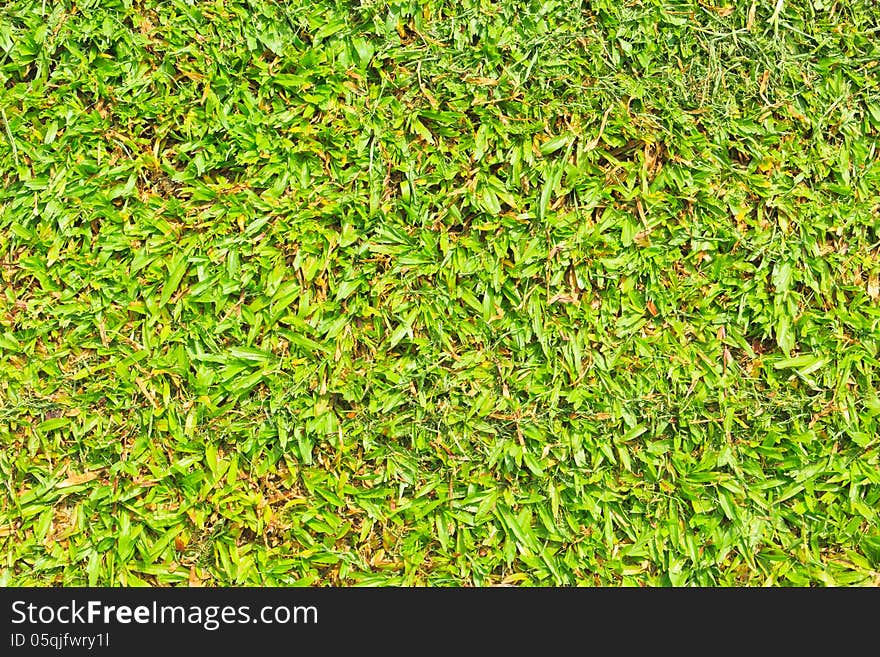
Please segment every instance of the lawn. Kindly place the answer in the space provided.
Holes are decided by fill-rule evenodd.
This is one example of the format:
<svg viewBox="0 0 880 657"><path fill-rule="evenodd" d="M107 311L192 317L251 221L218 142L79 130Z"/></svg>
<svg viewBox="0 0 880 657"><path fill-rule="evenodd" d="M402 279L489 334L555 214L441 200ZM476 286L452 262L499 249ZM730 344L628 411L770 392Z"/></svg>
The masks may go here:
<svg viewBox="0 0 880 657"><path fill-rule="evenodd" d="M872 0L411 1L129 0L3 0L0 20L0 585L454 585L880 585L880 7Z"/></svg>

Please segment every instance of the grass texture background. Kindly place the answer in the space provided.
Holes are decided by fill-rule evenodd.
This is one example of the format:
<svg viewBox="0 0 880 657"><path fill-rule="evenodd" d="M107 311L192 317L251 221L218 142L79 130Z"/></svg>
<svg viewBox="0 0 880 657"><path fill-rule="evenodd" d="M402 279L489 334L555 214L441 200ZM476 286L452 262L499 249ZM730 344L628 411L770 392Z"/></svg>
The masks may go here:
<svg viewBox="0 0 880 657"><path fill-rule="evenodd" d="M305 1L4 0L0 12L0 579L3 585L877 585L880 581L878 347L880 343L880 7L871 0L744 1Z"/></svg>

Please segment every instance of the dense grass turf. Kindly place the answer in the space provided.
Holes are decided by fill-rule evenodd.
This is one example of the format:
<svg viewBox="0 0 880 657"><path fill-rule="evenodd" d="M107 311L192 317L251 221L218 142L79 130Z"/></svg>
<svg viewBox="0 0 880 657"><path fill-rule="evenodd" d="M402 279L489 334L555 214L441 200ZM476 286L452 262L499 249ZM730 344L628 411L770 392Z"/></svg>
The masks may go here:
<svg viewBox="0 0 880 657"><path fill-rule="evenodd" d="M703 584L876 584L880 581L880 494L878 369L880 274L880 7L872 0L582 2L358 2L5 0L0 8L0 436L0 584Z"/></svg>

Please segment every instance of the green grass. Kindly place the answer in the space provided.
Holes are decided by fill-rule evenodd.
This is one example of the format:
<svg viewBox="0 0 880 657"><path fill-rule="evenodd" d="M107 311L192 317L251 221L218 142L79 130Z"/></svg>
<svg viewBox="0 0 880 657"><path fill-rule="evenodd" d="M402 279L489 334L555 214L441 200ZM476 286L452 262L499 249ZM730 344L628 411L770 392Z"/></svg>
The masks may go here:
<svg viewBox="0 0 880 657"><path fill-rule="evenodd" d="M880 581L880 361L880 63L880 8L873 0L568 2L457 1L359 2L5 0L0 15L0 585L134 585L499 585L878 585Z"/></svg>

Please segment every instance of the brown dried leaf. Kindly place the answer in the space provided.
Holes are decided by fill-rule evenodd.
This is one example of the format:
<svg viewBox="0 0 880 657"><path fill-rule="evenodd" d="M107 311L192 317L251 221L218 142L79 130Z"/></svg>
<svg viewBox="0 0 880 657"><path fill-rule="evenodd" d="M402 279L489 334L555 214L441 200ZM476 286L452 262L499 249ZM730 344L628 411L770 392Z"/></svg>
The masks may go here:
<svg viewBox="0 0 880 657"><path fill-rule="evenodd" d="M58 488L62 488L75 486L83 484L98 478L100 475L100 471L90 471L79 474L72 474L60 482L55 486Z"/></svg>
<svg viewBox="0 0 880 657"><path fill-rule="evenodd" d="M870 298L874 301L878 301L880 298L880 277L876 274L872 274L868 277L867 286L867 293Z"/></svg>
<svg viewBox="0 0 880 657"><path fill-rule="evenodd" d="M723 363L725 368L729 367L733 361L732 355L730 351L727 347L724 347L723 352L722 359L723 357Z"/></svg>

